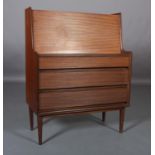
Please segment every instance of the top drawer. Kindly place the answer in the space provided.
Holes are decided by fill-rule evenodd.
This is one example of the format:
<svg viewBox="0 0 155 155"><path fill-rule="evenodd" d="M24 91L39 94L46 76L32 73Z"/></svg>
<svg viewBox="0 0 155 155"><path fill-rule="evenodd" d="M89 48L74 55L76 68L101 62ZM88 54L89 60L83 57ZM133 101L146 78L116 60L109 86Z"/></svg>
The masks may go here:
<svg viewBox="0 0 155 155"><path fill-rule="evenodd" d="M39 59L39 69L58 69L65 68L63 69L72 68L91 68L108 67L129 67L130 63L130 57L127 55L125 55L121 54L123 55L109 56L40 56Z"/></svg>

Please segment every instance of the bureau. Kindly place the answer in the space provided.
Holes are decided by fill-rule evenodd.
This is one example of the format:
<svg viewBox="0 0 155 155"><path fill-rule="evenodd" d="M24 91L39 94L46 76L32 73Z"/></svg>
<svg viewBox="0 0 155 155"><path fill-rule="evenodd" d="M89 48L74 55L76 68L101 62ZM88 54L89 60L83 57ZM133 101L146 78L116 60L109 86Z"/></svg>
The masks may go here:
<svg viewBox="0 0 155 155"><path fill-rule="evenodd" d="M63 116L63 115L88 113L97 112L102 112L102 121L105 121L105 112L115 110L119 111L120 116L119 125L119 132L123 132L123 127L125 112L125 108L129 106L130 94L131 71L132 53L123 50L122 44L121 23L121 13L111 14L103 14L81 13L37 10L32 10L31 8L27 8L25 12L26 42L26 100L29 108L30 128L32 131L33 127L33 113L37 113L38 129L38 143L42 145L42 132L43 118L50 116Z"/></svg>

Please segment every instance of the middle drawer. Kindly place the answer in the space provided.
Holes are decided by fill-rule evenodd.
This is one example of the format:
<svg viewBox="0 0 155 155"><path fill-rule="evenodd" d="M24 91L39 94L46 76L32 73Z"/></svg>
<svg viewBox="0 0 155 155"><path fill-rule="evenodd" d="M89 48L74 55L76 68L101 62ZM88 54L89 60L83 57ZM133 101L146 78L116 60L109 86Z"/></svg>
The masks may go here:
<svg viewBox="0 0 155 155"><path fill-rule="evenodd" d="M128 82L128 69L126 68L113 68L111 69L78 69L52 70L41 70L39 73L39 89L51 89L68 88L83 87L96 86L115 85L127 84Z"/></svg>

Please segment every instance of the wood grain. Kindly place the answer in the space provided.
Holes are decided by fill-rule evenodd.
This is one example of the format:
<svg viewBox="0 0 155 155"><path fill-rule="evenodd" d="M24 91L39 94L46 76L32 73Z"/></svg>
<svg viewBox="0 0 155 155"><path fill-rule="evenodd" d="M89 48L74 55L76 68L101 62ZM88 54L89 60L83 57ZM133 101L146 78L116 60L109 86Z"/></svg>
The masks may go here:
<svg viewBox="0 0 155 155"><path fill-rule="evenodd" d="M26 54L26 100L29 107L30 127L33 128L33 112L37 113L38 123L38 140L39 144L42 144L42 133L43 117L70 114L78 114L94 112L103 112L103 121L105 118L105 111L119 110L120 114L120 122L119 131L123 132L123 126L125 113L125 109L129 104L130 100L131 84L132 60L132 53L123 51L122 38L121 13L111 14L76 13L70 12L48 11L34 10L27 8L25 12Z"/></svg>
<svg viewBox="0 0 155 155"><path fill-rule="evenodd" d="M102 87L100 88L92 88L78 89L74 89L59 91L43 92L39 94L39 108L42 109L58 108L66 107L83 106L88 105L103 104L116 103L123 102L127 102L127 96L128 98L127 92L128 94L128 90L126 87L118 88L106 88Z"/></svg>
<svg viewBox="0 0 155 155"><path fill-rule="evenodd" d="M33 20L34 42L34 50L40 53L80 53L78 52L85 53L121 53L121 45L120 34L121 36L120 27L120 14L97 14L79 13L61 12L33 10Z"/></svg>
<svg viewBox="0 0 155 155"><path fill-rule="evenodd" d="M121 54L123 55L105 56L102 55L98 56L88 56L90 55L84 56L48 56L40 56L39 59L39 69L53 69L70 68L90 68L107 67L128 67L130 63L130 59L128 54L125 55Z"/></svg>
<svg viewBox="0 0 155 155"><path fill-rule="evenodd" d="M40 109L40 116L48 117L49 116L57 116L72 115L79 114L77 115L84 114L88 114L94 112L100 112L105 111L105 112L117 110L118 110L119 112L120 108L124 107L124 108L128 106L129 105L125 102L126 103L120 102L122 103L112 103L106 104L106 107L105 104L101 104L97 105L97 104L92 105L80 106L69 107L65 108L66 107L62 108L58 108L46 109Z"/></svg>
<svg viewBox="0 0 155 155"><path fill-rule="evenodd" d="M37 112L38 110L38 92L37 94L38 86L38 57L37 53L33 51L33 40L32 29L33 25L32 18L32 12L31 8L29 8L25 10L25 22L26 40L25 38L26 44L26 62L25 60L26 64L26 98L27 102L32 111Z"/></svg>
<svg viewBox="0 0 155 155"><path fill-rule="evenodd" d="M117 69L78 69L60 70L54 70L56 71L50 70L46 71L41 71L39 74L39 88L42 89L49 89L66 88L81 87L96 86L115 85L119 85L128 84L128 69L120 68Z"/></svg>

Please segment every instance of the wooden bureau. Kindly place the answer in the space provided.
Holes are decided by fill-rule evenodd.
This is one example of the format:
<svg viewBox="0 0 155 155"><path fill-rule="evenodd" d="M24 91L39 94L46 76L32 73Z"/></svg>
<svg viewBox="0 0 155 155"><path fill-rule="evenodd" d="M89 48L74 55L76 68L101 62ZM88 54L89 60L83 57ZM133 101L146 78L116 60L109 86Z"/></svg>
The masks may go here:
<svg viewBox="0 0 155 155"><path fill-rule="evenodd" d="M42 144L42 121L43 117L59 115L98 112L102 112L102 120L105 121L105 111L119 110L120 114L119 132L122 132L125 112L125 107L129 106L130 94L131 70L132 55L131 52L125 52L122 47L121 22L121 14L100 14L82 13L64 12L50 11L32 10L31 8L27 8L25 12L26 14L26 91L26 97L29 108L30 122L30 128L33 129L33 113L37 113L38 123L38 138L39 144Z"/></svg>

